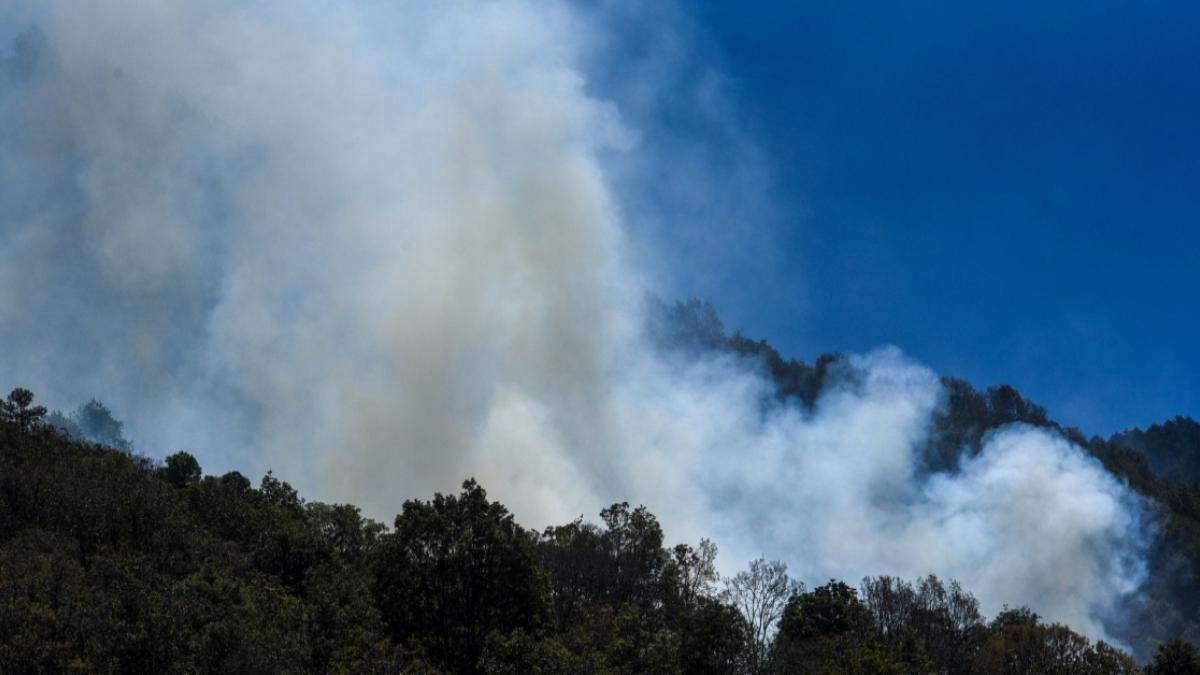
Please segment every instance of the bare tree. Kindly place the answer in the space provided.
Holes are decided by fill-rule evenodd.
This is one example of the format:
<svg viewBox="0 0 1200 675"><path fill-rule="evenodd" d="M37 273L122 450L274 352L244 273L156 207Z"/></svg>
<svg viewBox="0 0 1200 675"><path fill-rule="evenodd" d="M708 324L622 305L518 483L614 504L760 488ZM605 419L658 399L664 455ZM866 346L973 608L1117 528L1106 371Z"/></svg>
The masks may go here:
<svg viewBox="0 0 1200 675"><path fill-rule="evenodd" d="M753 643L749 666L752 673L763 672L767 662L769 645L775 629L791 596L804 590L803 584L788 576L786 564L780 561L770 561L760 558L751 562L749 570L741 572L725 581L725 599L739 609L750 626Z"/></svg>
<svg viewBox="0 0 1200 675"><path fill-rule="evenodd" d="M876 578L868 577L864 578L861 586L860 597L863 603L871 612L879 630L885 636L890 637L896 635L902 627L910 621L917 605L917 594L912 584L904 580L888 576L881 576Z"/></svg>
<svg viewBox="0 0 1200 675"><path fill-rule="evenodd" d="M863 579L861 590L862 601L870 611L880 634L886 638L895 638L903 626L911 629L941 672L961 672L972 657L970 635L984 627L978 601L955 581L947 585L931 574L912 583L889 576Z"/></svg>

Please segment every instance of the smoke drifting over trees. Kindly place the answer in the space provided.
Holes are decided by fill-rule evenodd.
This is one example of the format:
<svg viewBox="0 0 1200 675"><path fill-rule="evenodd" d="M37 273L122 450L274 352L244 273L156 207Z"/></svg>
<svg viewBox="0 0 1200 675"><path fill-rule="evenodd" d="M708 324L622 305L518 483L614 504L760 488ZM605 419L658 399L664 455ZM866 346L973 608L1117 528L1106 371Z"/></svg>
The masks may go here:
<svg viewBox="0 0 1200 675"><path fill-rule="evenodd" d="M1031 425L1011 425L946 450L944 471L933 471L925 449L939 442L934 424L954 394L937 375L892 348L820 362L812 380L787 381L788 367L713 324L688 346L655 334L655 303L644 301L646 284L665 274L629 253L637 205L617 201L612 177L658 148L591 77L604 37L626 10L620 3L586 11L569 3L505 1L487 3L145 2L17 2L31 22L0 68L0 186L0 339L16 357L0 364L0 381L30 383L58 406L95 391L131 416L128 434L142 448L188 447L218 469L288 467L297 483L323 500L354 501L372 515L393 514L406 496L451 490L463 476L475 475L523 521L541 528L628 498L647 505L681 539L716 539L726 566L761 557L786 560L793 574L811 584L882 573L915 579L931 572L960 580L992 615L1006 603L1026 605L1095 639L1111 637L1105 622L1145 581L1150 524L1141 498L1063 434ZM654 91L652 68L636 84Z"/></svg>
<svg viewBox="0 0 1200 675"><path fill-rule="evenodd" d="M612 674L629 673L756 675L770 673L1124 674L1142 672L1127 654L1022 608L1005 608L989 621L970 591L932 575L911 582L886 576L864 578L858 589L835 579L808 590L790 578L783 563L758 560L717 589L713 544L665 546L667 534L650 511L621 502L600 511L600 525L578 520L538 532L525 529L473 479L464 482L460 492L406 500L390 531L351 505L305 501L289 484L268 473L256 489L238 472L206 477L194 457L181 451L159 463L115 449L76 441L39 422L39 414L21 415L5 408L0 416L0 669L10 672L310 673ZM1146 673L1196 673L1200 668L1196 649L1183 641L1158 644Z"/></svg>

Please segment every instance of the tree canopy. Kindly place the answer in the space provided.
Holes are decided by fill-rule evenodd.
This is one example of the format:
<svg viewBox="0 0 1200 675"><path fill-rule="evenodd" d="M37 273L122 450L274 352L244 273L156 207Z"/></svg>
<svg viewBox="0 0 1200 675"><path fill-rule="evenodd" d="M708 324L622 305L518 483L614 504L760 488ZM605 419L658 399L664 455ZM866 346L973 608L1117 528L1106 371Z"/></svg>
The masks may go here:
<svg viewBox="0 0 1200 675"><path fill-rule="evenodd" d="M837 579L808 590L778 561L756 560L726 579L717 574L715 543L673 543L647 508L620 501L600 510L595 521L581 518L537 532L523 527L473 479L455 493L407 499L390 527L363 516L355 505L311 502L273 471L256 484L238 472L206 476L196 456L182 450L157 461L134 452L108 407L93 399L68 415L47 412L27 389L16 388L0 404L0 673L404 673L445 674L564 673L621 674L912 673L966 674L1021 673L1200 673L1200 486L1163 473L1190 467L1200 452L1196 423L1185 418L1104 440L1059 425L1010 386L978 391L964 381L945 378L947 397L922 456L926 471L951 470L964 454L978 453L988 432L1011 421L1037 425L1067 436L1161 508L1161 530L1146 589L1121 610L1131 619L1115 635L1146 661L1143 671L1121 647L1090 640L1018 606L987 620L968 588L936 578L867 577L856 587ZM813 365L783 358L767 344L726 333L709 306L694 303L676 307L657 329L663 345L675 341L693 349L721 349L762 361L782 400L811 407L828 382L853 375L838 355L824 355Z"/></svg>

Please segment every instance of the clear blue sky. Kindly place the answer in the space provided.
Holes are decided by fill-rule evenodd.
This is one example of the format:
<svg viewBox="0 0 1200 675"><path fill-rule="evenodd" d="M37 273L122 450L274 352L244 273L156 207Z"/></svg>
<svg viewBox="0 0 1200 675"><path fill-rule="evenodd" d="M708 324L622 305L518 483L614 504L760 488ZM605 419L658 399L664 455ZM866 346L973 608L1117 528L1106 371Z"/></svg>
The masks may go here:
<svg viewBox="0 0 1200 675"><path fill-rule="evenodd" d="M701 0L693 4L778 175L778 197L791 205L771 235L779 254L770 266L729 259L738 286L709 292L730 326L767 339L790 353L810 359L822 350L855 351L892 343L941 372L963 376L979 386L1007 382L1048 407L1052 415L1089 433L1106 433L1183 414L1200 415L1200 301L1200 5L1193 2L848 3L838 0L772 2Z"/></svg>

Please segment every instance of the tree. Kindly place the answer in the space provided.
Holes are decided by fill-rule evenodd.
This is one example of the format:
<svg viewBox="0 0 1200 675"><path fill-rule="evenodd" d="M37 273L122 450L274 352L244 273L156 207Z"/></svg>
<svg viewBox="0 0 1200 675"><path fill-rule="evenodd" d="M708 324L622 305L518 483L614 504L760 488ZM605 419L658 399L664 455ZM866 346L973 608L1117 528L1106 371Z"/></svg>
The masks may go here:
<svg viewBox="0 0 1200 675"><path fill-rule="evenodd" d="M549 574L559 621L569 621L590 603L604 603L616 613L626 603L633 603L647 616L658 613L667 602L668 587L679 582L679 572L662 547L663 533L656 517L643 506L631 509L626 501L604 508L600 514L605 527L601 528L578 519L566 525L547 528L538 540L538 558ZM703 583L694 576L707 573L690 567L682 573L689 576L688 582L694 586ZM698 554L696 560L682 551L685 565L702 565L707 552Z"/></svg>
<svg viewBox="0 0 1200 675"><path fill-rule="evenodd" d="M801 640L823 637L838 637L843 636L864 637L872 633L873 620L868 609L858 598L857 591L841 581L832 581L807 593L802 592L792 596L785 609L780 625L781 632L785 630L789 638Z"/></svg>
<svg viewBox="0 0 1200 675"><path fill-rule="evenodd" d="M868 577L863 579L861 587L861 599L874 618L880 634L886 638L899 634L903 628L909 624L917 606L917 594L912 584L904 580L888 576Z"/></svg>
<svg viewBox="0 0 1200 675"><path fill-rule="evenodd" d="M303 500L295 489L290 484L275 477L272 470L268 470L261 480L259 491L267 501L292 514L299 516L303 514Z"/></svg>
<svg viewBox="0 0 1200 675"><path fill-rule="evenodd" d="M1182 640L1176 639L1161 645L1158 650L1153 660L1146 668L1146 675L1200 675L1200 650L1191 644Z"/></svg>
<svg viewBox="0 0 1200 675"><path fill-rule="evenodd" d="M31 391L19 387L12 390L5 401L0 401L0 418L16 423L23 430L29 429L40 421L47 413L47 409L43 406L31 406L35 396Z"/></svg>
<svg viewBox="0 0 1200 675"><path fill-rule="evenodd" d="M986 640L971 665L970 672L982 675L1074 675L1080 673L1091 675L1131 675L1138 672L1136 664L1129 656L1103 642L1092 645L1087 638L1060 624L1043 624L1036 614L1024 608L1014 610L1005 608L989 626Z"/></svg>
<svg viewBox="0 0 1200 675"><path fill-rule="evenodd" d="M595 525L577 519L566 525L547 527L538 540L536 550L540 565L547 573L551 586L555 615L561 629L576 624L592 603L609 602L604 590L608 585L606 580L611 568L603 532Z"/></svg>
<svg viewBox="0 0 1200 675"><path fill-rule="evenodd" d="M111 410L98 399L92 398L86 403L82 405L72 414L72 418L81 430L85 439L91 442L122 450L131 450L130 442L123 437L123 423L114 417Z"/></svg>
<svg viewBox="0 0 1200 675"><path fill-rule="evenodd" d="M803 585L788 576L786 564L780 561L770 561L760 558L751 562L749 570L740 572L726 582L724 598L740 611L748 623L752 642L752 651L749 658L749 668L751 672L761 672L765 666L773 629L782 616L789 598L803 591Z"/></svg>
<svg viewBox="0 0 1200 675"><path fill-rule="evenodd" d="M317 502L305 505L307 520L319 531L322 537L335 554L344 558L355 559L367 553L377 544L382 533L386 529L382 524L362 516L358 507L348 504L337 504L333 505Z"/></svg>
<svg viewBox="0 0 1200 675"><path fill-rule="evenodd" d="M1137 675L1143 672L1138 666L1136 661L1127 653L1100 640L1085 656L1085 663L1083 672L1089 675Z"/></svg>
<svg viewBox="0 0 1200 675"><path fill-rule="evenodd" d="M1014 422L1023 422L1038 426L1050 426L1045 409L1041 406L1024 399L1017 390L1010 385L991 386L987 391L987 397L989 408L989 426L997 427Z"/></svg>
<svg viewBox="0 0 1200 675"><path fill-rule="evenodd" d="M940 669L951 672L961 672L966 670L981 641L984 625L977 600L970 593L965 593L957 582L951 581L949 588L933 574L917 581L913 611L910 617L910 626L916 637L922 641L929 655Z"/></svg>
<svg viewBox="0 0 1200 675"><path fill-rule="evenodd" d="M534 535L517 525L503 504L488 501L485 490L472 479L464 482L459 496L436 494L431 502L408 500L395 520L395 529L373 550L374 593L384 621L396 641L424 653L438 666L456 673L476 674L488 635L494 631L505 635L517 629L535 630L548 625L550 612L547 583L533 553Z"/></svg>
<svg viewBox="0 0 1200 675"><path fill-rule="evenodd" d="M744 671L753 648L750 626L737 608L711 598L701 597L686 614L681 626L680 655L680 665L684 673L691 675L733 675Z"/></svg>
<svg viewBox="0 0 1200 675"><path fill-rule="evenodd" d="M600 512L601 517L607 528L602 537L608 556L609 571L606 591L614 607L631 601L646 611L660 602L663 574L667 559L663 546L663 532L656 518L643 505L631 510L627 502L613 504Z"/></svg>
<svg viewBox="0 0 1200 675"><path fill-rule="evenodd" d="M718 549L713 542L707 539L702 539L696 549L686 544L680 544L671 549L670 569L680 601L685 605L689 605L702 598L711 597L714 591L715 584L719 578L715 564Z"/></svg>
<svg viewBox="0 0 1200 675"><path fill-rule="evenodd" d="M181 451L165 458L165 465L163 469L163 475L167 482L178 488L186 487L199 481L201 477L201 468L195 457L185 451Z"/></svg>
<svg viewBox="0 0 1200 675"><path fill-rule="evenodd" d="M796 593L788 601L779 623L779 632L772 652L771 664L774 672L809 672L858 673L903 671L903 666L888 658L875 639L874 621L867 607L859 600L856 590L842 582L833 580L809 592Z"/></svg>

